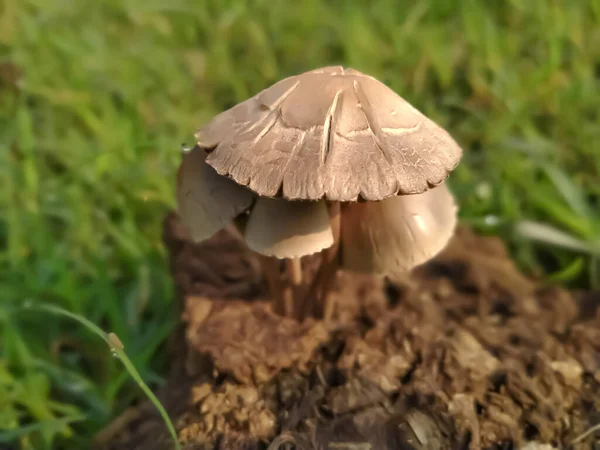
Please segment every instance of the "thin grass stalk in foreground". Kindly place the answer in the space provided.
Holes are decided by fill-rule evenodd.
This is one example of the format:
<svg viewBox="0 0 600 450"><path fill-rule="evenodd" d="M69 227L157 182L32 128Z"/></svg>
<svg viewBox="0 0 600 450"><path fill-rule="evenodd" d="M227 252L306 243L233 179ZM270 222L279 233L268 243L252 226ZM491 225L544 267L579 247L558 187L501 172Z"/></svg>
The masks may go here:
<svg viewBox="0 0 600 450"><path fill-rule="evenodd" d="M124 351L124 346L115 333L106 333L98 326L84 317L70 312L54 305L44 304L34 304L28 301L23 307L29 310L38 310L48 312L52 314L66 316L80 323L96 334L104 340L108 346L112 354L120 360L127 371L140 387L159 412L173 440L176 450L181 450L175 429L165 409L159 400L150 389L143 380L135 367Z"/></svg>

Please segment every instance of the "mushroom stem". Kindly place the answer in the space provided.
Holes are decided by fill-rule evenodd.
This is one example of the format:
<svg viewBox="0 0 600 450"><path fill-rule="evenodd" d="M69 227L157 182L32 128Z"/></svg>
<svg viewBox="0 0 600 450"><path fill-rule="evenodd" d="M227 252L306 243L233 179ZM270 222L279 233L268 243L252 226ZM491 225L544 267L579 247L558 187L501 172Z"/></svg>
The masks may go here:
<svg viewBox="0 0 600 450"><path fill-rule="evenodd" d="M298 308L298 304L300 301L300 289L302 281L302 269L301 260L298 256L297 258L292 258L286 259L286 268L289 279L289 290L288 298L286 302L286 316L293 316L297 315Z"/></svg>
<svg viewBox="0 0 600 450"><path fill-rule="evenodd" d="M315 313L326 321L330 320L335 306L328 296L335 279L336 271L338 267L338 256L340 241L340 227L341 219L340 204L336 202L329 203L329 210L330 224L332 231L334 242L332 246L322 251L322 259L318 270L307 294L304 299L301 317L304 318L307 314Z"/></svg>
<svg viewBox="0 0 600 450"><path fill-rule="evenodd" d="M334 284L336 272L339 267L338 259L336 258L328 265L328 269L321 288L321 291L318 298L319 302L320 314L322 314L323 320L328 323L332 318L335 307L335 303L334 298L330 297L329 294Z"/></svg>
<svg viewBox="0 0 600 450"><path fill-rule="evenodd" d="M290 277L290 281L292 285L297 286L301 284L302 280L302 273L301 258L291 258L286 260L286 262Z"/></svg>
<svg viewBox="0 0 600 450"><path fill-rule="evenodd" d="M282 315L286 315L286 310L284 290L283 284L280 275L278 260L269 257L261 256L260 261L272 300L273 310L276 314Z"/></svg>

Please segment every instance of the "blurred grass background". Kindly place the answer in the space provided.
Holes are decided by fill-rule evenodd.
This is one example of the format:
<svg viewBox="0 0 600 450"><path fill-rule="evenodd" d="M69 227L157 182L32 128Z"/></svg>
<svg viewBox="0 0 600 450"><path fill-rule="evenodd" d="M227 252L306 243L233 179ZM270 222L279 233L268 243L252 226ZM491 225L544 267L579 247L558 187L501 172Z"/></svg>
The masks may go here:
<svg viewBox="0 0 600 450"><path fill-rule="evenodd" d="M462 222L505 238L519 264L530 274L574 288L592 288L600 283L600 0L445 0L348 2L339 0L199 0L0 0L0 442L22 449L85 449L92 434L141 394L97 337L71 322L18 308L28 301L55 303L117 334L145 380L156 386L167 367L163 344L177 318L160 235L163 215L174 206L174 177L182 143L191 143L193 131L215 114L283 77L326 65L342 63L379 78L451 132L465 149L465 160L448 182L460 201Z"/></svg>

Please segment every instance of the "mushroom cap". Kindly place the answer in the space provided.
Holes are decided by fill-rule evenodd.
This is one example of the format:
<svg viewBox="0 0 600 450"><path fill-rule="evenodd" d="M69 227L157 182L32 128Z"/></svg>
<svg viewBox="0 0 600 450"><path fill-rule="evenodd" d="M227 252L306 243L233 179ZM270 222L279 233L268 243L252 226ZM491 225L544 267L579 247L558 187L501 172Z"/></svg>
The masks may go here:
<svg viewBox="0 0 600 450"><path fill-rule="evenodd" d="M356 70L336 66L318 69L284 79L217 116L196 134L198 145L210 151L207 161L216 171L264 197L281 197L291 200L314 200L325 199L334 201L381 200L400 194L418 194L441 183L457 165L462 155L462 150L449 134L381 82Z"/></svg>
<svg viewBox="0 0 600 450"><path fill-rule="evenodd" d="M218 175L213 168L206 164L206 151L198 146L184 153L178 172L176 192L178 211L183 223L188 229L193 240L198 242L206 239L228 225L241 213L246 210L252 205L255 195L249 190L229 179Z"/></svg>
<svg viewBox="0 0 600 450"><path fill-rule="evenodd" d="M344 205L342 216L341 240L342 244L342 267L352 271L393 275L405 272L430 260L445 248L455 231L457 223L457 206L445 182L423 193L405 196L398 196L377 202L364 202Z"/></svg>
<svg viewBox="0 0 600 450"><path fill-rule="evenodd" d="M279 258L296 258L316 253L331 246L334 242L327 207L324 201L288 201L263 197L257 199L256 203L251 212L246 226L244 230L244 237L250 249L267 256Z"/></svg>

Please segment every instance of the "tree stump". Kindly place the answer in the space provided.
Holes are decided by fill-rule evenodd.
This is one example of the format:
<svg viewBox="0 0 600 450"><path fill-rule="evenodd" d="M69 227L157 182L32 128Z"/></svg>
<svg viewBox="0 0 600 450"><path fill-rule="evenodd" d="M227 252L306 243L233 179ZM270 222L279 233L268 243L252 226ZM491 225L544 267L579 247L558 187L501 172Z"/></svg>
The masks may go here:
<svg viewBox="0 0 600 450"><path fill-rule="evenodd" d="M185 450L321 449L376 450L506 449L599 448L598 434L572 442L600 420L600 293L576 293L538 284L517 272L499 238L478 237L466 229L460 229L447 249L434 260L399 279L389 280L340 272L334 294L336 309L332 323L307 320L301 324L272 314L258 260L233 235L224 230L203 244L190 244L175 214L165 220L165 239L182 312L182 326L173 339L173 370L159 396L173 419ZM129 410L98 436L97 447L106 450L160 450L173 448L165 428L153 406L146 404ZM306 271L315 270L309 260Z"/></svg>

